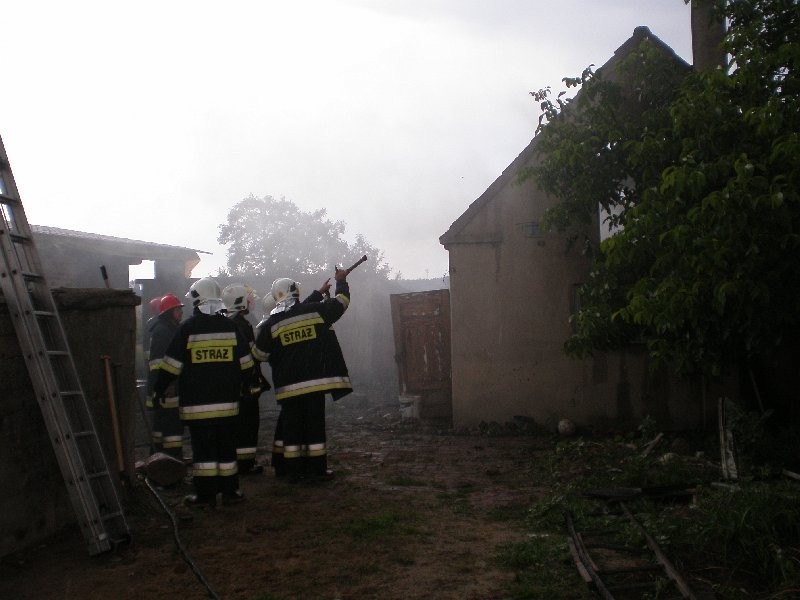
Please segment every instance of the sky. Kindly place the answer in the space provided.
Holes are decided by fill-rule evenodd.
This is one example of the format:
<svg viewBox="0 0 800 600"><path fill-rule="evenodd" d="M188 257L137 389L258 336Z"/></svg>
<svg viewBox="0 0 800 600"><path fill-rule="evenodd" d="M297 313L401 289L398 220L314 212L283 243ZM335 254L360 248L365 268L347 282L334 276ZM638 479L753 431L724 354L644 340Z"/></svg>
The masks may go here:
<svg viewBox="0 0 800 600"><path fill-rule="evenodd" d="M523 150L534 136L540 110L528 92L549 86L557 93L563 77L577 75L590 64L601 66L642 24L691 63L690 10L682 0L308 0L302 2L174 0L123 2L75 0L0 0L0 131L30 223L192 248L203 252L192 276L206 276L226 265L226 248L217 243L218 230L234 204L251 195L288 199L305 212L325 208L328 218L346 223L345 237L351 242L359 233L383 253L394 277L439 278L448 271L448 255L437 239ZM343 265L358 257L342 257Z"/></svg>

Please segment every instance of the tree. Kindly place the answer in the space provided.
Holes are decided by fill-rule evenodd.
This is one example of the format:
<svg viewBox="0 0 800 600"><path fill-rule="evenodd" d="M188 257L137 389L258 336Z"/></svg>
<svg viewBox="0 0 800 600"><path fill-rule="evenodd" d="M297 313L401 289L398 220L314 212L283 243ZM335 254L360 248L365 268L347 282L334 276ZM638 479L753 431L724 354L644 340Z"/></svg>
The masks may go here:
<svg viewBox="0 0 800 600"><path fill-rule="evenodd" d="M565 82L583 87L573 101L551 100L548 89L534 94L542 104L541 147L545 156L541 165L521 177L535 177L542 188L560 198L560 204L546 215L545 225L561 229L596 215L599 204L614 214L607 222L623 229L596 247L590 278L581 291L581 308L574 317L576 332L564 347L573 356L585 356L594 350L619 348L635 340L645 341L652 358L669 363L680 373L721 374L726 367L769 355L788 335L797 334L800 324L800 190L800 11L797 0L730 0L717 3L729 26L724 45L732 59L729 71L694 72L669 83L652 48L643 47L626 66L620 85L590 71Z"/></svg>
<svg viewBox="0 0 800 600"><path fill-rule="evenodd" d="M371 245L362 234L357 234L354 242L349 245L349 252L356 260L364 255L368 255L368 261L364 265L359 267L359 269L363 268L367 271L373 273L381 279L388 279L392 270L385 260L384 252ZM353 263L341 265L341 266L348 267Z"/></svg>
<svg viewBox="0 0 800 600"><path fill-rule="evenodd" d="M292 202L284 198L276 199L271 196L259 198L252 195L239 202L229 211L227 223L219 226L218 243L229 245L227 252L227 271L224 275L230 277L256 277L271 280L280 276L298 277L323 273L332 273L335 265L369 254L369 259L363 268L386 279L391 269L384 261L383 252L369 244L361 234L352 246L343 239L346 224L342 221L332 221L326 218L327 211L323 209L307 212L302 211Z"/></svg>

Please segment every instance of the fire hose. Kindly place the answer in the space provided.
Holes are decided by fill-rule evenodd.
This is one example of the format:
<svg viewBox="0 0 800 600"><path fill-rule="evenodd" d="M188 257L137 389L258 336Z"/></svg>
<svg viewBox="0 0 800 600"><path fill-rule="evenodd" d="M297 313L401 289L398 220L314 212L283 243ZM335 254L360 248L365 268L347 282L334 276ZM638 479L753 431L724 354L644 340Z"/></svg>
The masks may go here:
<svg viewBox="0 0 800 600"><path fill-rule="evenodd" d="M164 501L153 486L149 479L145 476L143 480L148 489L156 499L165 513L167 514L170 519L172 526L173 537L177 547L183 558L197 578L201 582L208 592L210 597L216 600L220 600L220 596L212 589L200 570L190 556L178 534L178 526L177 521L174 515L169 509Z"/></svg>

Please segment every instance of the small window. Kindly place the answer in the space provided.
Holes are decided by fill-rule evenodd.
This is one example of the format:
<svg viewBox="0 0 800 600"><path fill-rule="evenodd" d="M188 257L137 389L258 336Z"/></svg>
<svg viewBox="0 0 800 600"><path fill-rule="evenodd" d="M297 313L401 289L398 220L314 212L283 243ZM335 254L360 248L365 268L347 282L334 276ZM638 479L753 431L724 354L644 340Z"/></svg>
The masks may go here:
<svg viewBox="0 0 800 600"><path fill-rule="evenodd" d="M129 280L150 279L155 279L155 262L151 260L142 260L141 264L137 265L129 265Z"/></svg>
<svg viewBox="0 0 800 600"><path fill-rule="evenodd" d="M541 231L539 223L536 221L531 221L518 224L518 227L524 236L530 238L536 238L541 237Z"/></svg>

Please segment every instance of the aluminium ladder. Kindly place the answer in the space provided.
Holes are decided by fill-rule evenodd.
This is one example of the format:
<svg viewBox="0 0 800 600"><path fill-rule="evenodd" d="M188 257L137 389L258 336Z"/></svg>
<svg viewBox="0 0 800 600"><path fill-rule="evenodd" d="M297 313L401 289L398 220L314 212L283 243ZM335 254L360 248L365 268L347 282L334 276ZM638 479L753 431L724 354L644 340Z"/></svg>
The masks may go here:
<svg viewBox="0 0 800 600"><path fill-rule="evenodd" d="M130 534L123 510L88 407L55 303L44 276L25 213L12 173L3 142L0 137L0 246L3 262L0 266L0 288L7 304L30 376L31 382L76 515L90 555L95 555L110 550L115 545L129 540Z"/></svg>

